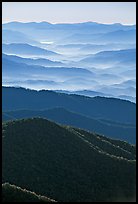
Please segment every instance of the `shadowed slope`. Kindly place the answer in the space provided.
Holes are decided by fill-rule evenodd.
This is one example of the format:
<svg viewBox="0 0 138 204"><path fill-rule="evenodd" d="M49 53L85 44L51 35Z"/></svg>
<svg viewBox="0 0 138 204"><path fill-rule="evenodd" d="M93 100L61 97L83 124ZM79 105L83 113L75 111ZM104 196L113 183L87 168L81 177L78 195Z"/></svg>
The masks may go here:
<svg viewBox="0 0 138 204"><path fill-rule="evenodd" d="M71 111L69 111L63 108L52 108L54 109L42 110L43 111L35 110L23 110L11 111L3 112L2 115L2 119L3 121L10 120L27 118L36 117L46 118L61 124L68 125L80 128L101 134L103 134L109 137L126 141L130 143L135 144L136 140L136 128L134 125L130 124L122 124L120 123L116 124L115 122L109 121L100 120L88 117Z"/></svg>
<svg viewBox="0 0 138 204"><path fill-rule="evenodd" d="M2 106L3 111L12 110L26 109L35 110L41 110L58 107L62 107L70 111L71 111L82 114L86 116L94 118L107 119L123 123L130 123L135 124L136 122L136 104L131 102L119 99L112 98L98 97L92 97L94 98L83 96L75 95L71 95L60 93L55 93L57 92L43 90L39 91L32 90L21 88L3 87L2 90Z"/></svg>
<svg viewBox="0 0 138 204"><path fill-rule="evenodd" d="M90 139L85 132L79 134L79 130L68 127L63 127L45 119L36 118L32 119L20 120L3 123L3 136L2 153L3 157L2 161L3 175L3 182L9 182L43 195L47 196L59 201L73 201L82 202L87 201L91 202L98 201L113 201L117 200L124 201L135 199L135 178L136 174L135 163L135 156L134 152L132 153L131 148L123 149L123 143L124 142L119 141L122 145L122 147L117 147L113 140L111 144L98 138L99 137L92 134ZM129 148L132 145L127 144Z"/></svg>
<svg viewBox="0 0 138 204"><path fill-rule="evenodd" d="M4 183L3 185L2 183L2 201L5 202L55 202L55 201L48 198L44 196L37 195L36 193L29 191L25 189L23 189L14 185L12 185L8 183Z"/></svg>

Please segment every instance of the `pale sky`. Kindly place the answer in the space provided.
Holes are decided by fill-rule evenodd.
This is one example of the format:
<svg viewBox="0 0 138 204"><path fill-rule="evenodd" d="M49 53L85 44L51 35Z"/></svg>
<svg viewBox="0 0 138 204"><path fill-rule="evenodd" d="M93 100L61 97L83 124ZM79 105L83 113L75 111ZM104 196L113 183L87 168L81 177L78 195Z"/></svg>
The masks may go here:
<svg viewBox="0 0 138 204"><path fill-rule="evenodd" d="M26 22L37 22L46 21L52 23L77 23L90 21L109 24L113 23L132 24L136 24L136 2L2 2L2 23L5 23L13 21Z"/></svg>

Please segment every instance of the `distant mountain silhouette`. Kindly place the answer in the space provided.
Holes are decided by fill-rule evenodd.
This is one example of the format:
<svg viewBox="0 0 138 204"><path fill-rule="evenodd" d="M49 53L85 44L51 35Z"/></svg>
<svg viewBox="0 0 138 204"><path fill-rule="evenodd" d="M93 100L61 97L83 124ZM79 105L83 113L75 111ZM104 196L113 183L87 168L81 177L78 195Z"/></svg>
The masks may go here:
<svg viewBox="0 0 138 204"><path fill-rule="evenodd" d="M38 65L28 65L24 63L15 62L4 57L4 55L3 54L2 60L2 64L3 72L2 70L3 79L8 76L8 78L14 80L14 81L18 79L19 81L22 80L29 80L33 79L34 80L36 79L41 80L46 78L46 79L50 77L51 80L57 79L58 76L60 80L64 80L70 78L74 78L74 76L91 78L94 74L90 71L86 69L73 67L69 68L65 67L60 67L60 69L57 65L57 67L46 67ZM35 74L35 79L34 77Z"/></svg>
<svg viewBox="0 0 138 204"><path fill-rule="evenodd" d="M90 90L82 90L74 91L60 90L53 90L60 93L74 94L86 96L92 97L97 96L104 96L104 97L108 96L113 97L113 95L112 94L108 95L103 94L105 93Z"/></svg>
<svg viewBox="0 0 138 204"><path fill-rule="evenodd" d="M120 95L129 95L130 91L131 92L131 96L135 97L136 95L136 88L132 87L132 86L124 88L122 87L116 87L112 86L108 87L109 86L104 87L104 86L98 90L100 91L98 92L104 92L106 94L110 94L113 90L114 94L115 94L119 96Z"/></svg>
<svg viewBox="0 0 138 204"><path fill-rule="evenodd" d="M3 29L2 32L2 42L6 44L11 43L26 43L37 44L37 41L33 40L32 38L27 35L26 35L23 33L19 31L9 30L11 29L7 30L9 29ZM9 34L10 32L10 36Z"/></svg>
<svg viewBox="0 0 138 204"><path fill-rule="evenodd" d="M93 22L73 23L68 24L68 23L53 24L46 22L39 22L41 23L33 22L24 23L16 22L9 22L11 23L7 23L3 24L3 29L6 29L14 31L18 31L24 33L24 34L32 37L32 39L37 39L38 43L39 42L43 39L51 40L55 42L62 43L66 42L67 43L74 43L72 42L78 43L82 42L85 43L96 42L92 40L92 35L96 34L94 40L98 40L96 41L104 43L105 41L106 36L103 35L106 34L112 35L114 36L110 38L112 39L113 38L114 39L120 42L129 42L133 41L133 36L136 34L130 34L131 30L135 32L136 28L136 25L124 25L116 23L114 24L104 24ZM115 31L120 32L120 38L122 41L119 40L119 32L118 35L114 33ZM124 32L124 39L121 37L123 36L122 32Z"/></svg>
<svg viewBox="0 0 138 204"><path fill-rule="evenodd" d="M2 88L2 107L3 111L14 110L24 109L35 110L42 110L57 107L62 107L70 111L71 111L82 114L86 116L98 119L98 118L107 119L120 122L123 123L130 123L135 124L136 122L136 104L131 102L119 99L112 98L98 97L92 97L94 98L84 96L68 94L58 93L51 91L46 91L44 90L38 91L21 88L3 87Z"/></svg>
<svg viewBox="0 0 138 204"><path fill-rule="evenodd" d="M90 89L90 91L80 92L80 96L83 94L89 96L96 96L94 95L103 96L108 96L119 97L120 95L124 95L126 100L127 99L135 102L135 87L136 85L134 79L136 74L135 71L135 66L133 66L133 60L131 60L132 64L132 69L129 64L129 66L121 67L117 65L117 68L108 68L104 70L97 70L94 68L89 70L86 68L81 68L70 66L72 67L67 67L65 63L62 63L57 61L53 61L46 59L35 59L23 58L11 55L7 55L3 54L2 57L2 77L3 85L8 86L19 86L38 90L43 89L50 89L54 90L59 89L71 90L73 89L75 90ZM97 57L102 60L110 62L106 57L110 58L110 53L112 56L112 52L101 52L93 56L105 55L102 57ZM116 53L118 51L114 51L113 54L117 55L118 60L120 60L119 55L120 51ZM122 83L125 83L124 76L129 79L126 85ZM86 60L85 64L91 64L91 57L90 59L90 63ZM100 63L100 61L95 60L95 63ZM118 82L119 83L118 87L114 84ZM112 84L109 87L108 83ZM76 94L79 93L77 90ZM130 83L130 81L134 81Z"/></svg>
<svg viewBox="0 0 138 204"><path fill-rule="evenodd" d="M132 49L136 48L136 47L135 43L117 43L112 42L104 44L88 43L75 43L63 44L59 45L59 43L56 47L56 49L61 52L62 50L63 54L65 52L70 52L71 50L75 52L76 51L81 54L96 54L97 52L106 51L117 50L128 49Z"/></svg>
<svg viewBox="0 0 138 204"><path fill-rule="evenodd" d="M99 41L108 43L111 42L123 42L121 41L128 43L128 42L131 43L135 43L136 41L136 30L134 29L130 30L126 30L128 31L121 30L119 30L112 32L111 32L104 34L96 40Z"/></svg>
<svg viewBox="0 0 138 204"><path fill-rule="evenodd" d="M110 42L112 43L100 44L84 44L82 45L84 46L80 47L80 51L83 53L95 54L95 53L103 51L119 50L124 49L130 49L135 48L135 43L125 43L125 44Z"/></svg>
<svg viewBox="0 0 138 204"><path fill-rule="evenodd" d="M27 189L43 196L47 196L60 202L96 202L131 201L135 201L136 193L136 179L135 181L136 174L135 161L136 157L135 152L135 146L129 144L125 142L109 139L105 137L78 129L69 127L64 127L56 124L45 119L33 118L34 119L20 120L3 123L2 150L2 183L9 182L21 187Z"/></svg>
<svg viewBox="0 0 138 204"><path fill-rule="evenodd" d="M131 30L136 29L136 25L123 25L118 23L110 24L104 24L93 22L72 23L59 23L53 24L43 21L45 22L36 23L38 22L27 22L29 23L16 22L4 23L3 25L3 29L7 29L19 31L24 31L24 32L28 30L28 32L31 30L38 30L38 29L42 30L46 29L57 30L63 30L74 31L74 33L77 31L79 31L79 33L84 33L88 32L95 33L103 32L104 33L118 31L118 30L127 31Z"/></svg>
<svg viewBox="0 0 138 204"><path fill-rule="evenodd" d="M27 88L40 90L41 89L50 89L55 90L60 89L70 91L72 90L77 91L83 89L98 92L102 92L103 96L109 95L106 89L116 83L120 83L120 84L126 80L134 80L136 76L135 69L136 71L136 25L123 25L119 23L110 24L103 24L95 22L71 23L72 24L64 23L51 24L53 23L43 22L27 22L29 23L13 22L3 24L3 53L11 55L19 55L17 56L9 56L8 60L12 60L20 64L5 63L5 58L2 63L3 69L2 77L4 86L21 86ZM110 93L115 97L123 98L135 102L135 85L133 92L130 87L124 88L122 83L122 87L118 87L118 90L113 88L110 89ZM61 67L63 68L82 68L77 70L71 69L67 70L63 69L52 69ZM102 87L106 87L105 91L100 91ZM50 68L44 71L43 67L48 67ZM81 71L85 69L86 75ZM22 63L27 64L26 67L21 64ZM25 59L19 58L18 57L26 57ZM87 70L91 71L88 74ZM34 66L43 66L41 67L36 67Z"/></svg>
<svg viewBox="0 0 138 204"><path fill-rule="evenodd" d="M89 131L101 134L103 134L108 137L116 139L119 139L134 144L136 143L136 128L134 125L122 124L117 124L110 121L99 120L93 119L77 113L69 111L63 108L55 108L46 110L41 111L37 110L36 111L26 110L10 111L2 113L2 119L3 121L27 118L38 117L47 118L53 121L57 122L61 124L68 125L80 128L82 128Z"/></svg>
<svg viewBox="0 0 138 204"><path fill-rule="evenodd" d="M134 97L126 95L117 95L117 96L107 93L95 91L89 90L81 90L75 91L59 90L53 90L60 93L74 94L86 96L92 97L97 96L107 97L111 97L123 99L128 100L132 102L135 102L136 104L136 97ZM113 87L117 86L118 87L121 89L123 89L120 87L129 87L130 85L130 84L135 87L135 81L131 80L127 80L129 81L125 81L120 84L114 84Z"/></svg>
<svg viewBox="0 0 138 204"><path fill-rule="evenodd" d="M135 87L136 85L136 80L134 79L132 80L127 80L122 82L122 83L112 85L115 87L122 87L126 88L132 86L130 87Z"/></svg>
<svg viewBox="0 0 138 204"><path fill-rule="evenodd" d="M123 30L118 29L114 30L110 30L111 27L108 27L108 28L105 26L106 27L105 30L101 27L103 26L99 26L99 29L98 26L96 30L94 27L93 31L89 28L88 33L84 32L84 33L77 32L79 33L75 33L64 39L67 43L81 43L79 42L86 43L94 43L94 42L98 44L99 43L112 43L110 42L119 43L123 43L121 42L128 43L136 43L136 29L126 30L121 29ZM91 30L91 34L90 32Z"/></svg>
<svg viewBox="0 0 138 204"><path fill-rule="evenodd" d="M2 58L5 59L13 61L19 63L25 63L29 65L33 65L48 66L64 66L64 63L57 61L52 61L48 59L42 58L37 59L25 58L19 57L15 55L10 55L2 54Z"/></svg>
<svg viewBox="0 0 138 204"><path fill-rule="evenodd" d="M14 43L10 44L2 44L2 52L6 54L10 54L23 55L38 55L36 56L42 55L46 55L44 56L51 55L59 55L58 53L44 49L43 49L39 47L33 46L28 44L20 43Z"/></svg>
<svg viewBox="0 0 138 204"><path fill-rule="evenodd" d="M93 65L102 63L106 64L110 63L108 64L114 63L112 64L116 63L114 64L121 63L126 63L124 62L129 60L132 63L136 61L136 49L128 49L126 50L107 51L103 51L98 53L94 55L89 56L79 62L90 63Z"/></svg>
<svg viewBox="0 0 138 204"><path fill-rule="evenodd" d="M136 97L129 96L125 95L119 95L118 97L122 99L125 99L133 102L136 103Z"/></svg>

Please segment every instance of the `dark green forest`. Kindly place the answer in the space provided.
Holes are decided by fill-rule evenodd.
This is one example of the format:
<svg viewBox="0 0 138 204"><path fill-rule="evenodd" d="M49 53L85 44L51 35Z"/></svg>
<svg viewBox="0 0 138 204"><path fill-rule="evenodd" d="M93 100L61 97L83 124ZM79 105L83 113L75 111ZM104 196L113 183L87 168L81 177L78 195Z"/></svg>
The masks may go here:
<svg viewBox="0 0 138 204"><path fill-rule="evenodd" d="M54 200L52 200L44 196L37 195L36 193L28 191L29 190L23 189L14 185L12 185L8 183L4 183L3 185L2 183L2 202L54 202Z"/></svg>
<svg viewBox="0 0 138 204"><path fill-rule="evenodd" d="M2 182L4 183L8 182L16 185L28 190L55 200L59 202L102 202L135 201L136 193L136 164L135 145L130 145L129 143L117 140L110 139L100 135L83 130L67 126L60 125L45 119L39 118L32 118L5 122L4 121L2 127L3 132L2 141Z"/></svg>

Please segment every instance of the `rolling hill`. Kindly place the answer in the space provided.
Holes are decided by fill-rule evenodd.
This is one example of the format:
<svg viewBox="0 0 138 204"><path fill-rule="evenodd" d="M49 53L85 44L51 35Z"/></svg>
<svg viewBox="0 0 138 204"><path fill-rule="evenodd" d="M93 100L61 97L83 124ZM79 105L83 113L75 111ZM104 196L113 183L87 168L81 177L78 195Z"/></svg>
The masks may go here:
<svg viewBox="0 0 138 204"><path fill-rule="evenodd" d="M29 58L25 58L19 57L15 55L10 55L2 54L2 58L5 59L13 61L19 63L24 63L29 65L33 65L48 66L64 66L64 64L58 61L52 61L48 59L43 58L33 59Z"/></svg>
<svg viewBox="0 0 138 204"><path fill-rule="evenodd" d="M136 43L136 31L135 29L131 29L126 31L124 30L117 30L113 32L109 32L104 34L97 39L97 41L102 42L108 43L111 42L115 42L120 43L124 42L129 43L127 42L132 43Z"/></svg>
<svg viewBox="0 0 138 204"><path fill-rule="evenodd" d="M50 109L41 111L22 110L14 111L3 112L2 115L2 119L3 121L19 119L36 117L47 118L55 122L62 124L80 128L93 132L106 135L106 136L111 138L118 139L134 144L136 143L136 128L135 126L130 124L131 125L126 124L114 123L111 121L98 120L79 114L69 111L63 108L52 108L54 109Z"/></svg>
<svg viewBox="0 0 138 204"><path fill-rule="evenodd" d="M95 91L85 89L83 90L74 91L60 90L53 90L59 93L75 94L80 95L92 97L98 96L107 97L111 97L118 98L131 101L132 102L136 103L136 97L134 97L127 95L123 94L119 95L116 96L108 93L107 95L107 93ZM117 84L113 84L113 87L117 87L121 88L121 86L125 88L125 87L128 88L131 84L132 81L132 86L136 87L134 86L136 85L134 81L128 80L130 81L124 81L123 83ZM126 89L122 90L125 91L126 91ZM111 92L112 94L112 91Z"/></svg>
<svg viewBox="0 0 138 204"><path fill-rule="evenodd" d="M135 187L136 183L135 179L136 175L135 160L135 146L128 143L110 139L102 136L67 126L61 126L45 119L37 118L31 118L3 123L2 150L2 183L8 182L29 190L41 195L50 197L59 202L96 202L135 201L136 191Z"/></svg>
<svg viewBox="0 0 138 204"><path fill-rule="evenodd" d="M26 35L31 37L31 39L34 39L39 42L43 40L49 41L53 41L59 44L66 44L75 42L76 43L93 43L98 42L97 44L100 42L104 44L106 42L112 42L113 40L120 43L121 42L125 43L134 42L135 33L136 25L124 25L116 23L114 24L103 24L94 22L72 23L69 24L65 23L53 24L46 22L39 22L41 23L33 22L24 23L18 22L9 22L11 23L7 23L3 24L3 30L9 29L8 30L21 32ZM94 39L92 39L92 36L94 36ZM114 33L117 32L119 33ZM110 38L109 40L107 39Z"/></svg>
<svg viewBox="0 0 138 204"><path fill-rule="evenodd" d="M2 202L55 202L55 201L48 198L44 196L37 195L36 193L28 191L28 190L20 188L20 187L13 185L12 185L8 183L4 183L3 185L2 183Z"/></svg>
<svg viewBox="0 0 138 204"><path fill-rule="evenodd" d="M93 72L90 71L86 69L74 67L66 68L68 67L61 67L55 66L57 67L50 66L46 67L38 65L28 65L24 63L18 63L14 61L8 59L3 56L2 61L2 76L3 82L8 81L15 81L15 85L17 86L21 85L18 83L21 82L25 80L37 80L45 80L50 81L61 82L70 79L74 78L75 76L80 77L84 78L83 79L87 78L88 79L94 76Z"/></svg>
<svg viewBox="0 0 138 204"><path fill-rule="evenodd" d="M55 55L59 55L58 53L51 51L35 46L29 45L31 44L19 43L13 43L9 44L2 44L2 52L6 54L10 54L23 55L30 55L34 56L33 55L37 56L46 55L44 56Z"/></svg>
<svg viewBox="0 0 138 204"><path fill-rule="evenodd" d="M37 44L37 42L27 35L26 35L23 33L19 31L10 30L6 29L3 29L2 32L2 42L6 44L13 43L24 43ZM10 36L9 34L10 32Z"/></svg>
<svg viewBox="0 0 138 204"><path fill-rule="evenodd" d="M27 109L32 110L41 110L58 107L62 107L70 111L78 113L86 116L89 117L97 119L108 119L114 121L116 121L122 123L127 123L136 124L136 104L128 101L114 98L96 97L92 97L94 98L84 96L69 94L57 93L53 91L48 91L44 90L38 91L21 88L7 87L2 87L2 110L4 111L15 110Z"/></svg>
<svg viewBox="0 0 138 204"><path fill-rule="evenodd" d="M112 65L110 64L114 65L120 63L124 64L129 61L130 64L134 64L136 60L136 49L125 49L123 50L119 50L111 51L113 50L107 51L102 51L92 55L89 55L89 56L85 58L80 61L82 63L86 63L91 65L92 66L100 64L106 64L107 67L107 64Z"/></svg>

